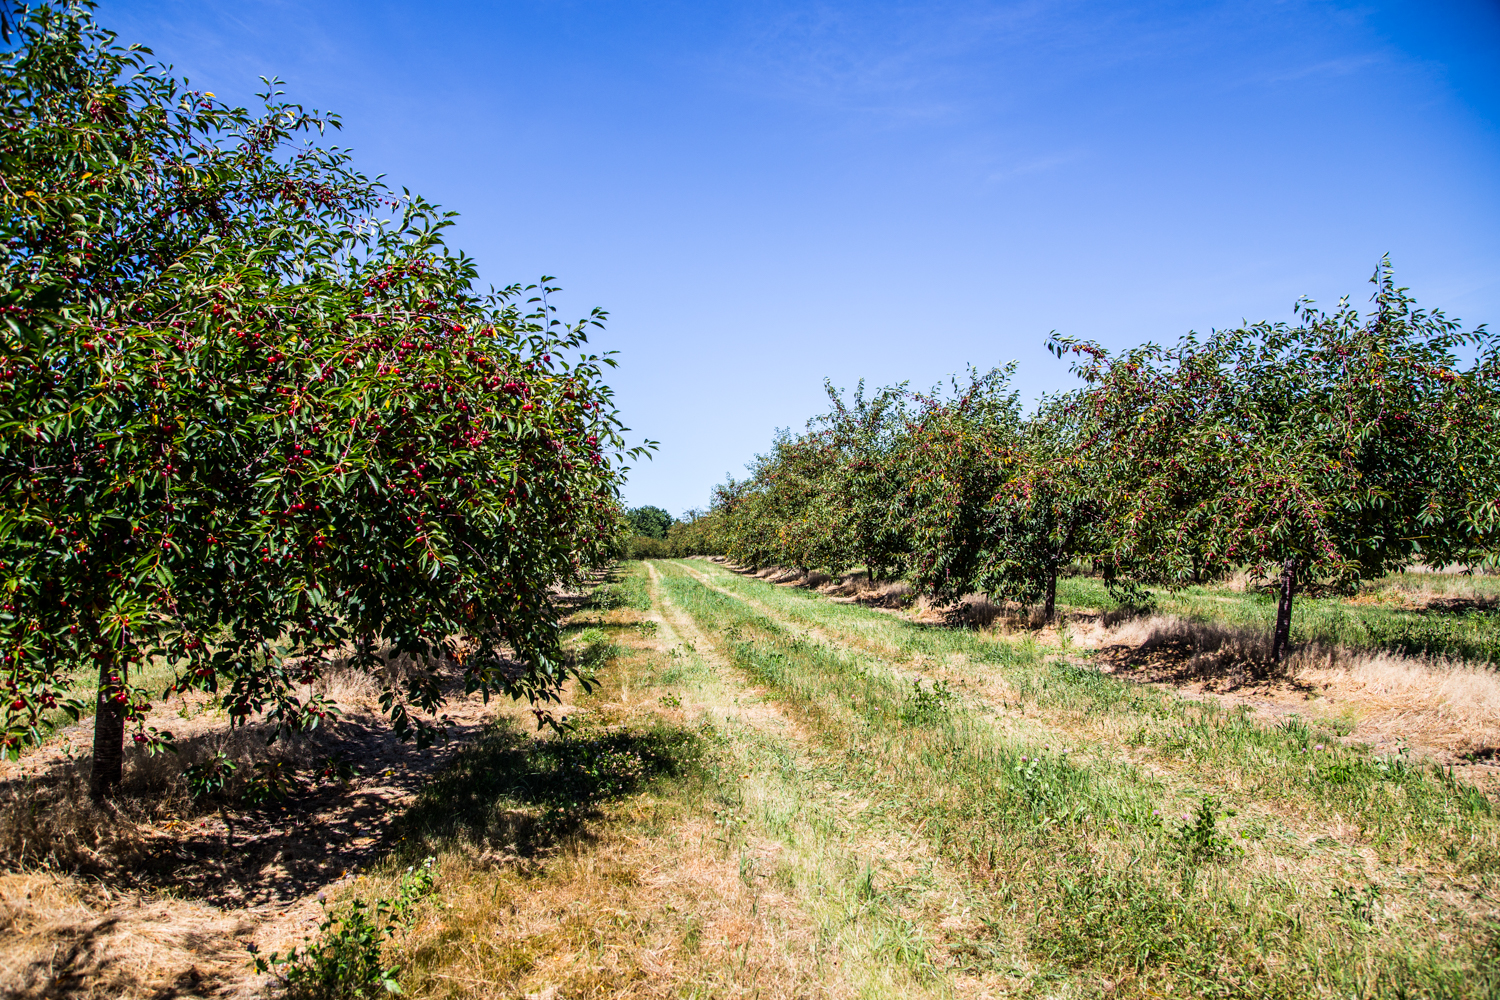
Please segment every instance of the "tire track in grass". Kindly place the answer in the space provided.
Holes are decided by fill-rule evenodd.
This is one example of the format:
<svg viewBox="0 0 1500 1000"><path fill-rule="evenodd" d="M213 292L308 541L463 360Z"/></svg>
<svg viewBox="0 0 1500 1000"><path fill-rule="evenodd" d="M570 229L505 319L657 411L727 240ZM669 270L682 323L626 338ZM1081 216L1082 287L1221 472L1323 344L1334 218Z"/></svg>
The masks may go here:
<svg viewBox="0 0 1500 1000"><path fill-rule="evenodd" d="M780 614L768 604L743 594L735 592L718 584L705 574L688 564L687 560L678 560L673 563L704 586L726 596L739 600L749 605L787 630L799 633L815 641L831 645L850 646L847 640L834 639L818 626L795 622ZM891 645L884 652L894 654L900 651Z"/></svg>
<svg viewBox="0 0 1500 1000"><path fill-rule="evenodd" d="M978 968L976 953L990 957L983 922L973 914L984 905L959 872L929 848L924 839L872 809L863 789L852 785L797 721L789 717L722 654L689 613L668 599L656 564L646 562L651 584L651 617L658 622L663 649L685 649L716 674L716 693L693 704L713 718L746 768L740 785L745 807L753 816L763 842L751 851L751 864L766 866L765 877L795 887L807 915L819 925L819 947L830 953L829 974L866 996L947 996L986 992L1014 978Z"/></svg>
<svg viewBox="0 0 1500 1000"><path fill-rule="evenodd" d="M1006 783L1013 764L1027 761L1029 746L998 748L991 724L969 712L947 710L935 704L919 711L920 718L901 720L907 705L903 683L888 669L867 670L853 663L842 649L804 642L802 629L791 633L736 594L706 585L691 573L677 572L677 594L694 605L683 609L689 616L715 615L714 632L724 636L735 666L774 688L780 701L808 728L845 777L868 795L867 811L879 813L952 863L977 899L990 937L983 944L991 953L1008 955L1009 972L1019 980L1012 988L1037 987L1066 974L1043 956L1040 963L1025 956L1026 927L1036 919L1024 892L1014 892L1035 873L1036 857L1006 858L1013 845L990 828L982 806L976 813L964 793L975 784ZM1019 778L1032 793L1047 787L1047 779L1069 781L1067 762L1055 758ZM1039 815L1048 807L1043 801L1016 802L1009 804Z"/></svg>
<svg viewBox="0 0 1500 1000"><path fill-rule="evenodd" d="M575 739L617 738L663 732L687 735L692 764L677 781L643 787L596 810L583 837L521 863L488 850L509 841L480 838L438 848L442 900L401 946L408 995L456 1000L533 995L638 997L803 998L946 1000L953 996L994 995L993 977L955 976L955 958L942 947L969 921L971 901L953 889L951 871L931 861L921 842L885 830L865 813L857 790L800 738L795 724L753 691L681 610L664 603L646 565L627 566L628 600L609 606L597 620L580 622L579 647L611 648L592 691L579 693ZM584 756L577 763L614 769L632 764ZM434 808L448 810L444 795Z"/></svg>
<svg viewBox="0 0 1500 1000"><path fill-rule="evenodd" d="M1067 785L1063 799L1103 806L1102 813L1070 822L1025 815L1025 796L1042 790L1025 775L1002 766L1029 757L971 718L881 742L881 729L899 728L900 698L886 671L864 668L836 646L807 646L810 629L782 627L785 617L764 603L706 581L678 563L683 584L675 589L693 615L707 614L727 637L733 662L776 690L784 703L874 789L884 784L888 801L938 848L956 851L1014 907L1031 908L1030 926L1011 926L1039 953L1121 980L1121 992L1154 995L1179 983L1202 995L1400 995L1463 996L1500 986L1479 956L1494 948L1483 904L1468 907L1398 880L1369 890L1399 894L1395 908L1382 911L1382 936L1364 936L1345 913L1350 886L1370 881L1369 859L1356 852L1299 843L1222 843L1212 825L1164 824L1150 815L1153 780L1127 759L1102 760L1069 777L1065 767L1041 775ZM1091 709L1105 714L1173 708L1115 684ZM1006 825L1008 858L975 851L975 814ZM1493 840L1493 829L1475 828L1479 838ZM1079 679L1084 688L1108 678Z"/></svg>
<svg viewBox="0 0 1500 1000"><path fill-rule="evenodd" d="M786 631L836 650L870 657L904 684L925 681L931 686L946 684L951 679L949 667L958 673L963 692L948 692L962 700L975 700L997 725L1013 730L1012 736L1025 738L1041 746L1068 744L1067 734L1051 727L1035 716L1027 716L1019 693L994 672L968 668L973 666L967 657L957 654L936 665L936 670L924 669L923 656L905 654L898 644L885 640L876 642L863 635L851 639L848 634L835 635L820 626L801 621L761 600L723 586L684 561L675 561L677 565L696 581L713 591L749 606ZM912 665L903 669L896 658L908 659Z"/></svg>

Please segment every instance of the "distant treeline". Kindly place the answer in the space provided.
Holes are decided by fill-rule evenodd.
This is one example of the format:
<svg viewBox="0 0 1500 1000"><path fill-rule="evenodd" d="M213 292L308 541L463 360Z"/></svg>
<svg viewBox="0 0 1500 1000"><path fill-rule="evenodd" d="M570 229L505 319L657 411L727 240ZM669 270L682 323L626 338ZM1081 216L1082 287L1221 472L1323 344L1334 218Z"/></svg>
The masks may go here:
<svg viewBox="0 0 1500 1000"><path fill-rule="evenodd" d="M1147 586L1177 588L1247 570L1280 583L1282 602L1276 649L1284 648L1293 592L1310 583L1342 589L1413 563L1494 563L1500 551L1500 342L1482 326L1469 332L1441 313L1420 310L1383 263L1374 277L1373 311L1363 315L1343 299L1331 314L1299 301L1296 323L1261 323L1112 354L1092 342L1053 337L1048 346L1083 382L1076 391L1045 397L1029 415L1011 384L1012 368L977 372L925 393L902 384L867 393L862 383L850 399L827 385L830 408L799 434L781 432L744 478L717 486L709 513L671 524L659 541L666 556L716 552L747 566L776 565L837 573L862 565L876 578L900 577L936 600L976 593L1042 606L1051 618L1059 569L1082 563L1126 599L1141 599Z"/></svg>
<svg viewBox="0 0 1500 1000"><path fill-rule="evenodd" d="M620 545L620 557L628 559L667 558L720 554L710 534L711 518L704 512L690 509L678 520L660 507L647 505L630 509L624 513Z"/></svg>

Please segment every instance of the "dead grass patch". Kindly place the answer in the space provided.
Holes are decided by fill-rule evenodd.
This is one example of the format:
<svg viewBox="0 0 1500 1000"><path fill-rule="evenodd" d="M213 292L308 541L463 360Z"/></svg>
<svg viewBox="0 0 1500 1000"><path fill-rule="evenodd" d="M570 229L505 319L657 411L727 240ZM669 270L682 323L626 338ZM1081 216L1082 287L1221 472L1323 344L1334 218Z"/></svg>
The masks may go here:
<svg viewBox="0 0 1500 1000"><path fill-rule="evenodd" d="M219 989L225 982L243 976L249 965L245 947L252 939L257 925L242 914L227 914L204 904L118 893L50 873L29 872L0 875L0 999L37 998L163 1000L224 994Z"/></svg>
<svg viewBox="0 0 1500 1000"><path fill-rule="evenodd" d="M773 844L747 844L744 851L724 849L723 831L708 820L677 815L674 805L645 799L621 807L586 848L571 847L534 870L482 867L459 855L444 857L440 877L445 908L418 926L404 948L411 961L405 987L413 997L484 998L606 996L619 998L700 996L835 997L853 995L809 958L818 951L818 934L791 896L748 859L774 857Z"/></svg>
<svg viewBox="0 0 1500 1000"><path fill-rule="evenodd" d="M1294 647L1283 665L1270 662L1271 635L1268 630L1164 615L1134 618L1111 628L1099 624L1081 634L1082 645L1098 647L1097 659L1108 672L1129 673L1138 679L1197 688L1222 695L1253 686L1256 707L1282 705L1288 710L1304 705L1314 693L1323 701L1320 713L1349 719L1353 737L1384 748L1402 740L1445 761L1457 758L1488 759L1500 745L1500 672L1493 666L1440 658L1417 657L1377 651L1360 652L1314 643Z"/></svg>
<svg viewBox="0 0 1500 1000"><path fill-rule="evenodd" d="M1271 636L1263 630L1238 627L1168 615L1132 618L1104 631L1100 639L1099 659L1116 671L1129 670L1149 681L1215 680L1230 687L1285 674L1271 660Z"/></svg>
<svg viewBox="0 0 1500 1000"><path fill-rule="evenodd" d="M1290 673L1298 682L1315 687L1332 700L1357 706L1359 714L1357 735L1383 744L1401 738L1457 756L1487 757L1500 747L1500 673L1493 666L1382 653L1347 655L1312 649L1299 651L1291 658Z"/></svg>

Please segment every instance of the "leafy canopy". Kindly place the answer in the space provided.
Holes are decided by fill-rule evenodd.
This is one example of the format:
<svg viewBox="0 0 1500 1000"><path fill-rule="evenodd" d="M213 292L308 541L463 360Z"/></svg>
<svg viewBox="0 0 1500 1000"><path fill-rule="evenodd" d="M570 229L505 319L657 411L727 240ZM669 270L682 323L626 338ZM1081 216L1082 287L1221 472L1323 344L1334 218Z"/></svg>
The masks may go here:
<svg viewBox="0 0 1500 1000"><path fill-rule="evenodd" d="M5 129L0 135L0 240L5 257L0 293L0 636L7 694L0 711L5 746L36 739L49 711L83 707L67 695L80 667L97 667L100 712L139 721L151 695L130 685L130 665L159 655L178 667L174 688L219 690L235 720L266 711L285 727L313 726L332 709L304 687L351 636L367 661L381 645L416 655L421 665L383 697L400 730L428 739L441 696L438 669L454 663L466 688L546 702L573 671L561 650L551 589L610 556L626 445L605 376L615 359L588 352L587 333L605 314L564 325L542 284L480 293L472 261L443 244L452 215L358 172L346 151L321 140L339 121L285 101L272 81L254 114L193 90L98 26L86 6L34 8L16 21L14 45L0 60ZM136 738L153 744L165 737L138 727Z"/></svg>

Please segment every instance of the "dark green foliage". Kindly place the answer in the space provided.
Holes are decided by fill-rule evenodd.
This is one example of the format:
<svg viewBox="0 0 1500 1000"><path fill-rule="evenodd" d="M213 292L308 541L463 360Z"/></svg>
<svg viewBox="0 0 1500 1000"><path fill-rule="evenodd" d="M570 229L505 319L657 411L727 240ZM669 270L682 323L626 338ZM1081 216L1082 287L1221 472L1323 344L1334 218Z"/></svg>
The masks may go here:
<svg viewBox="0 0 1500 1000"><path fill-rule="evenodd" d="M1244 569L1282 583L1276 653L1290 640L1293 591L1311 584L1340 591L1417 561L1477 563L1500 555L1500 341L1482 326L1469 332L1441 313L1419 309L1383 262L1375 277L1374 310L1364 315L1344 301L1330 314L1299 302L1297 323L1264 323L1111 354L1093 343L1056 337L1050 346L1061 357L1071 353L1084 388L1045 400L1026 418L1005 369L979 374L924 395L893 387L865 398L862 384L849 404L830 388L831 409L799 436L782 431L745 480L730 480L715 491L714 512L721 548L735 563L837 572L863 564L875 578L893 567L922 593L947 601L975 592L1054 610L1059 574L1079 564L1103 576L1116 601L1140 603L1148 586L1184 589ZM1437 649L1422 626L1395 643L1412 651Z"/></svg>
<svg viewBox="0 0 1500 1000"><path fill-rule="evenodd" d="M442 697L437 664L462 661L464 688L548 701L570 674L559 644L553 589L611 556L623 440L604 375L614 360L588 353L586 333L604 314L568 326L557 319L545 286L480 293L472 261L442 243L451 216L356 171L347 152L320 139L338 120L286 102L272 84L254 114L192 90L96 25L85 6L35 8L17 21L14 48L0 57L5 120L0 212L0 587L0 636L6 692L0 704L0 744L11 751L42 736L43 720L69 704L65 690L81 668L97 675L95 795L118 782L124 730L155 749L170 738L140 724L152 697L130 678L143 659L162 656L179 670L171 690L217 690L235 723L264 712L285 729L315 727L333 708L305 691L330 651L354 637L365 660L385 645L412 655L419 666L381 698L399 732L427 741ZM503 645L528 664L519 674L504 664Z"/></svg>
<svg viewBox="0 0 1500 1000"><path fill-rule="evenodd" d="M723 554L722 541L719 533L720 519L716 514L695 510L687 510L680 519L673 519L659 508L647 507L628 512L625 517L625 535L618 552L624 559L658 559Z"/></svg>
<svg viewBox="0 0 1500 1000"><path fill-rule="evenodd" d="M1441 313L1418 309L1384 262L1373 278L1375 310L1364 316L1344 299L1331 315L1299 302L1297 325L1262 323L1201 337L1189 335L1170 348L1149 344L1112 356L1094 344L1058 339L1053 349L1082 358L1073 368L1087 385L1065 405L1078 424L1080 448L1101 491L1099 562L1110 575L1177 588L1246 567L1270 579L1282 579L1277 651L1286 641L1293 590L1311 580L1345 588L1422 559L1434 565L1494 559L1500 513L1500 417L1495 404L1500 395L1499 341L1482 327L1469 332ZM1478 359L1466 368L1461 356L1471 351Z"/></svg>
<svg viewBox="0 0 1500 1000"><path fill-rule="evenodd" d="M658 507L647 505L626 510L625 521L630 533L636 536L660 540L666 539L669 530L675 522L674 518L664 510Z"/></svg>

